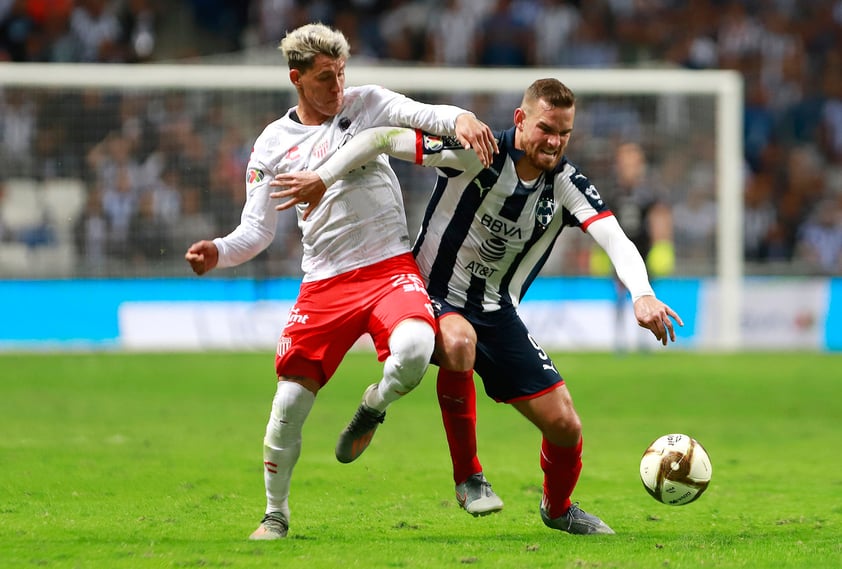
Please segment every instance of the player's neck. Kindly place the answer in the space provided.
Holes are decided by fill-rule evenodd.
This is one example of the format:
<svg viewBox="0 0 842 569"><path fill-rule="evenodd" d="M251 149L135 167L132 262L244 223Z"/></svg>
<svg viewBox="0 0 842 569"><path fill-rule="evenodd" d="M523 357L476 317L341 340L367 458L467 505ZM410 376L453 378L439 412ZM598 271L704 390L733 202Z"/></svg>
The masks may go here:
<svg viewBox="0 0 842 569"><path fill-rule="evenodd" d="M540 181L541 181L542 177L541 175L537 176L537 177L528 179L524 178L519 178L519 182L521 186L525 188L530 190L537 186Z"/></svg>
<svg viewBox="0 0 842 569"><path fill-rule="evenodd" d="M320 125L330 120L333 116L326 115L317 111L300 100L295 111L298 120L301 124L309 126L315 126Z"/></svg>
<svg viewBox="0 0 842 569"><path fill-rule="evenodd" d="M539 169L530 164L524 156L516 163L515 167L516 173L521 182L528 186L530 182L533 182L538 179L543 172Z"/></svg>

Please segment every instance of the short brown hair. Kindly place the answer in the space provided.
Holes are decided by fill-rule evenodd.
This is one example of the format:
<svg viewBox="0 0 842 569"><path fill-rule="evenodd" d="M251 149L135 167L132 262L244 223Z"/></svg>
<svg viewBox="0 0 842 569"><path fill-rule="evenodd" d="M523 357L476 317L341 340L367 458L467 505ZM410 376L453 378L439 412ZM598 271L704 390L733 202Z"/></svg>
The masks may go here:
<svg viewBox="0 0 842 569"><path fill-rule="evenodd" d="M558 80L554 78L545 78L534 81L525 91L521 106L525 106L530 102L541 100L556 107L565 108L569 108L575 105L575 95L568 87Z"/></svg>

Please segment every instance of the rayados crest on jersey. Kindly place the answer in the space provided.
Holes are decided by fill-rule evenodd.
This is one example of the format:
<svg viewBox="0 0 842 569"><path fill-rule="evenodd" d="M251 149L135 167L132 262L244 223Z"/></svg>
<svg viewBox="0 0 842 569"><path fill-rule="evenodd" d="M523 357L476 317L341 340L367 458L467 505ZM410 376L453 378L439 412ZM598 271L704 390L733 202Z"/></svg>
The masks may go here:
<svg viewBox="0 0 842 569"><path fill-rule="evenodd" d="M552 220L554 214L555 206L554 200L550 198L546 198L542 197L538 202L536 206L536 219L542 228L546 228Z"/></svg>

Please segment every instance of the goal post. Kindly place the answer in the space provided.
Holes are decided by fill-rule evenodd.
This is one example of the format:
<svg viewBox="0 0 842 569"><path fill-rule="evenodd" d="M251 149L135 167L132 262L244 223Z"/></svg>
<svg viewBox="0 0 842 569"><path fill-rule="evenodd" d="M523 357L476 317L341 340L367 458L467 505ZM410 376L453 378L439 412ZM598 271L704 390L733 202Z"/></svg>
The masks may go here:
<svg viewBox="0 0 842 569"><path fill-rule="evenodd" d="M716 205L716 233L713 268L717 289L715 324L718 350L735 350L741 346L740 319L742 306L743 254L743 149L742 136L743 114L743 84L741 76L734 71L663 69L458 68L377 66L348 64L347 85L378 84L423 100L426 95L438 95L442 102L452 101L454 93L489 96L505 95L516 101L528 85L539 77L556 77L570 87L582 102L577 117L577 132L587 137L589 124L598 122L598 116L582 125L580 120L588 111L591 99L610 100L615 108L631 98L647 98L665 103L648 104L643 112L656 122L658 113L695 114L694 108L669 105L670 100L686 98L705 98L711 102L710 110L679 124L688 131L670 133L675 140L692 137L696 129L709 130L713 147L714 177ZM286 94L291 100L294 94L284 65L202 65L180 64L128 65L1 63L0 71L0 97L7 88L22 88L49 92L97 89L130 92L164 93L169 91L237 93L269 93ZM607 173L592 168L586 170L597 183ZM578 137L573 155L588 158L589 149L578 147ZM482 111L478 110L479 117L488 122Z"/></svg>

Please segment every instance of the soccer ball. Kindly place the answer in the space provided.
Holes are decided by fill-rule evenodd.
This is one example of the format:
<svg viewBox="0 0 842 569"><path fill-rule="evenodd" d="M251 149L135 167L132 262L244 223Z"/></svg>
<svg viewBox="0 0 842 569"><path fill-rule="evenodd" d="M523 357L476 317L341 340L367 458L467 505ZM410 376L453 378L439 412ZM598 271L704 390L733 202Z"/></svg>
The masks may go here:
<svg viewBox="0 0 842 569"><path fill-rule="evenodd" d="M712 467L708 454L700 443L687 435L679 434L670 434L660 437L650 444L643 455L640 464L640 474L643 485L651 496L662 503L675 506L688 504L699 498L707 488L711 479Z"/></svg>

